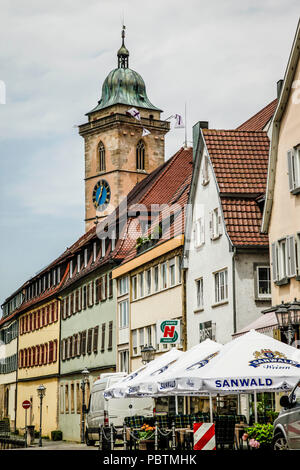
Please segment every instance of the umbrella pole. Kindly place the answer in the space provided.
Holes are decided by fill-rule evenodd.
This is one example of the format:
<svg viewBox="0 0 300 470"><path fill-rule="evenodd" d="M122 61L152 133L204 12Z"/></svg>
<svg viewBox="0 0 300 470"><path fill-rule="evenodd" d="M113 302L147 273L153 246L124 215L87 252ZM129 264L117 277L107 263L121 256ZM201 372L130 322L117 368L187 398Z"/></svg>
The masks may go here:
<svg viewBox="0 0 300 470"><path fill-rule="evenodd" d="M254 391L254 412L255 420L256 424L258 422L257 409L257 393L258 392Z"/></svg>
<svg viewBox="0 0 300 470"><path fill-rule="evenodd" d="M210 422L213 423L213 411L212 396L210 392L209 396L210 412Z"/></svg>
<svg viewBox="0 0 300 470"><path fill-rule="evenodd" d="M175 398L175 412L177 416L178 413L178 397L176 393Z"/></svg>

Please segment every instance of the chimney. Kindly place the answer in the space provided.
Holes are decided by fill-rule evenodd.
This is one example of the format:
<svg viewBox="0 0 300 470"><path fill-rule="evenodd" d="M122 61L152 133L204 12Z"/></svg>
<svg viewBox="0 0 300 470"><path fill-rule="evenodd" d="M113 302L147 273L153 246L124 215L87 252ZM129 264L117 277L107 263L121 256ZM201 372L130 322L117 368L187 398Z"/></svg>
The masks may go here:
<svg viewBox="0 0 300 470"><path fill-rule="evenodd" d="M209 122L207 121L198 121L193 127L193 160L197 159L196 158L197 150L199 142L200 134L200 130L203 129L208 129L209 127Z"/></svg>
<svg viewBox="0 0 300 470"><path fill-rule="evenodd" d="M277 81L277 99L279 99L281 92L283 83L283 79L281 79Z"/></svg>

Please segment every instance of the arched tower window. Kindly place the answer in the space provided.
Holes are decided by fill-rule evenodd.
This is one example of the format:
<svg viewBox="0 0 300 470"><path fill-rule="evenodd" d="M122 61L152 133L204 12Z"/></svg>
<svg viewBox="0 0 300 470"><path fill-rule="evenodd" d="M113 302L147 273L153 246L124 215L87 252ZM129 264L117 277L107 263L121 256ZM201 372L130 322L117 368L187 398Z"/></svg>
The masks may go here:
<svg viewBox="0 0 300 470"><path fill-rule="evenodd" d="M145 170L145 146L142 140L140 140L137 145L136 150L136 166L137 170Z"/></svg>
<svg viewBox="0 0 300 470"><path fill-rule="evenodd" d="M103 145L102 141L101 141L98 148L99 167L99 171L102 172L102 171L106 171L105 151L104 143Z"/></svg>

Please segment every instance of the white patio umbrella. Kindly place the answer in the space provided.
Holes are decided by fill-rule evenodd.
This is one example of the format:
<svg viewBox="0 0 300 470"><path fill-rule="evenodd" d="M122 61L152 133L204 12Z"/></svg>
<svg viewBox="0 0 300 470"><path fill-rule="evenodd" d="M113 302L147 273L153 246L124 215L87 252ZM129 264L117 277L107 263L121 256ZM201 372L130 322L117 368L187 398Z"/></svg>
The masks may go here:
<svg viewBox="0 0 300 470"><path fill-rule="evenodd" d="M202 387L211 391L222 393L241 393L279 391L284 391L292 389L296 384L300 376L300 350L295 348L254 330L227 343L222 349L219 355L212 359L210 363L203 371L201 377L203 380Z"/></svg>
<svg viewBox="0 0 300 470"><path fill-rule="evenodd" d="M199 393L202 385L202 380L196 372L209 364L210 360L217 355L223 346L207 338L206 340L198 344L182 354L177 360L167 368L158 369L141 378L139 382L139 392L153 395L178 394L182 394L194 392Z"/></svg>
<svg viewBox="0 0 300 470"><path fill-rule="evenodd" d="M177 349L173 348L171 350L159 356L155 359L130 374L124 378L105 391L104 395L106 399L115 398L122 398L128 396L141 396L141 393L139 391L139 385L141 380L153 372L159 370L163 368L168 368L170 364L174 363L183 353Z"/></svg>

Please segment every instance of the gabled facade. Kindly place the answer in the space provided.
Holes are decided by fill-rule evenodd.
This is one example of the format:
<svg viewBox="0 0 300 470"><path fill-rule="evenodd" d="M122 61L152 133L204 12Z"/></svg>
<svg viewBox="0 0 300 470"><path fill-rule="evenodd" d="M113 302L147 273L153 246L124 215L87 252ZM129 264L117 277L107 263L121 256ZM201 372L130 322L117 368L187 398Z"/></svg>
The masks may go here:
<svg viewBox="0 0 300 470"><path fill-rule="evenodd" d="M194 128L194 170L189 202L189 214L186 231L183 265L187 272L186 276L187 294L187 340L189 348L209 337L221 343L229 342L232 334L257 318L262 308L270 305L270 290L268 244L268 238L260 233L261 215L267 168L269 141L265 132L221 131L207 129L207 123L198 123Z"/></svg>
<svg viewBox="0 0 300 470"><path fill-rule="evenodd" d="M270 150L265 209L263 216L262 231L269 234L272 269L272 303L274 307L282 302L291 303L295 298L300 299L300 110L299 91L300 69L300 22L296 32L284 78L278 103L273 119L273 127ZM299 340L299 326L294 333Z"/></svg>

